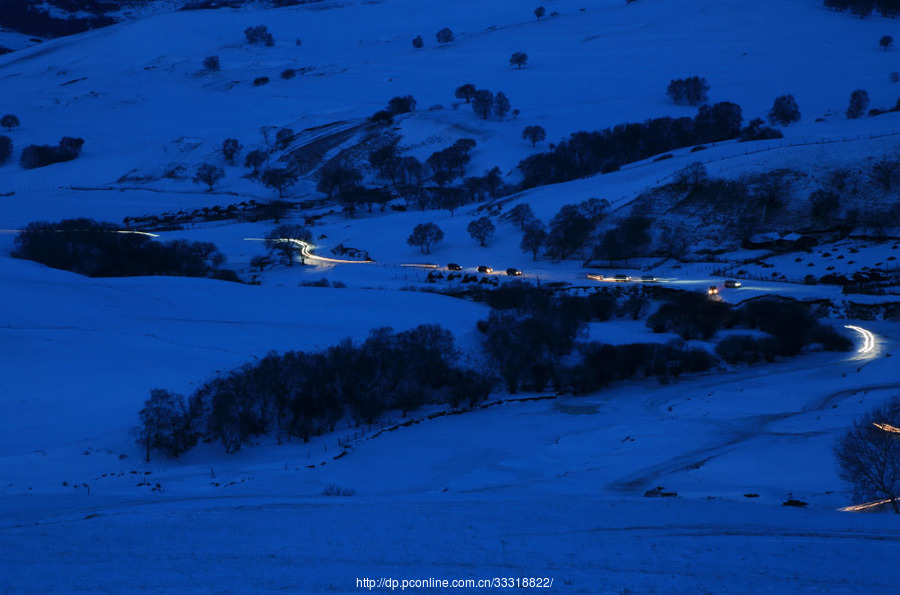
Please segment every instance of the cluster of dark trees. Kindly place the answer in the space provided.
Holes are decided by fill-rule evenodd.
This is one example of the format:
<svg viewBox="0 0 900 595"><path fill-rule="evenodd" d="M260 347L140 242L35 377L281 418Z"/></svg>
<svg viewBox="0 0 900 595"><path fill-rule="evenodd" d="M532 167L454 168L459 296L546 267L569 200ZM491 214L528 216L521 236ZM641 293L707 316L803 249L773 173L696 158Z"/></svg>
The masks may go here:
<svg viewBox="0 0 900 595"><path fill-rule="evenodd" d="M619 345L612 345L595 342L591 342L581 347L582 362L572 368L569 381L572 391L577 394L595 391L617 381L638 377L657 377L661 382L665 383L686 373L704 372L716 365L716 358L705 349L677 344L642 343Z"/></svg>
<svg viewBox="0 0 900 595"><path fill-rule="evenodd" d="M474 404L488 398L494 382L489 376L455 365L458 357L452 333L436 325L423 325L397 334L388 328L374 329L364 343L356 344L348 339L324 351L271 354L259 361L220 375L199 388L188 398L161 390L153 390L140 415L141 423L134 431L138 443L144 447L148 458L154 449L176 457L201 440L221 442L228 452L235 452L255 437L270 434L308 441L311 437L334 429L339 421L348 418L359 424L373 424L384 412L400 410L405 414L426 404L447 403L455 407Z"/></svg>
<svg viewBox="0 0 900 595"><path fill-rule="evenodd" d="M299 180L299 173L294 169L287 167L263 167L269 159L269 154L266 150L255 149L246 153L243 165L251 170L247 177L256 179L266 187L277 191L280 198L284 198L284 192ZM213 190L220 180L225 177L225 169L207 162L198 166L192 179L196 183L206 185L209 191ZM229 164L234 165L243 148L239 140L234 138L226 138L222 144L222 155ZM290 128L280 128L275 135L275 143L278 148L286 149L296 133ZM275 204L283 204L282 201L275 201Z"/></svg>
<svg viewBox="0 0 900 595"><path fill-rule="evenodd" d="M523 251L533 255L534 261L543 251L548 257L558 260L563 260L582 249L604 217L609 204L605 199L590 198L578 204L564 205L551 221L548 231L543 222L536 218L530 206L526 203L520 203L499 217L499 221L516 226L523 234L520 247ZM433 223L418 224L407 240L407 244L420 247L423 253L428 254L432 245L441 241L444 236L443 231ZM470 222L466 230L483 247L497 229L489 217L483 216ZM643 232L646 237L645 243L649 243L649 235L645 232L649 225L648 219ZM626 242L625 246L632 246Z"/></svg>
<svg viewBox="0 0 900 595"><path fill-rule="evenodd" d="M102 13L118 10L118 6L114 3L101 2L93 0L70 2L56 0L46 3L56 8L71 13L67 18L59 18L40 8L40 4L29 0L0 0L0 27L32 36L52 38L70 35L115 24L115 19ZM83 14L92 12L92 16L81 18L74 13Z"/></svg>
<svg viewBox="0 0 900 595"><path fill-rule="evenodd" d="M657 376L664 382L683 373L709 370L718 359L707 350L687 348L682 344L644 344L617 346L578 343L588 321L606 321L616 312L639 319L646 310L646 300L638 295L621 302L607 292L597 292L585 297L558 295L549 290L510 282L504 287L481 293L482 297L493 309L488 320L479 322L485 347L510 392L520 389L541 390L550 385L557 389L584 392L595 390L614 381L637 376ZM798 355L805 346L816 345L828 350L843 351L852 349L852 342L829 326L819 322L804 304L770 299L752 301L738 308L709 299L704 295L686 292L666 292L659 309L647 318L647 326L655 332L675 332L684 340L697 339L709 340L721 329L745 328L763 331L761 336L737 335L723 338L715 352L727 363L748 363ZM568 365L562 363L576 351L581 355L579 363Z"/></svg>
<svg viewBox="0 0 900 595"><path fill-rule="evenodd" d="M477 144L474 139L464 138L456 140L452 146L436 151L425 160L431 171L433 182L442 188L446 186L456 179L465 176L465 168L471 159L470 152Z"/></svg>
<svg viewBox="0 0 900 595"><path fill-rule="evenodd" d="M370 119L374 122L379 122L387 124L392 123L395 116L401 114L413 112L418 104L412 95L405 96L395 96L389 100L387 108L379 111L372 115Z"/></svg>
<svg viewBox="0 0 900 595"><path fill-rule="evenodd" d="M676 104L696 106L707 102L710 86L707 80L698 76L693 76L683 79L675 79L670 82L667 89L667 94Z"/></svg>
<svg viewBox="0 0 900 595"><path fill-rule="evenodd" d="M632 215L619 221L616 226L606 231L594 247L592 255L594 259L604 259L611 261L625 260L640 255L643 250L649 246L651 239L649 231L652 222L649 218L638 215Z"/></svg>
<svg viewBox="0 0 900 595"><path fill-rule="evenodd" d="M465 84L458 87L455 91L456 98L465 100L482 119L488 119L491 114L502 120L506 115L510 113L511 107L509 100L503 92L494 93L488 90L478 89L472 84ZM514 115L519 112L513 110Z"/></svg>
<svg viewBox="0 0 900 595"><path fill-rule="evenodd" d="M783 138L783 133L778 129L765 125L765 121L760 118L754 118L741 131L738 141L743 142L777 139Z"/></svg>
<svg viewBox="0 0 900 595"><path fill-rule="evenodd" d="M900 0L824 0L823 5L831 10L843 11L849 9L851 13L862 18L869 16L876 10L885 17L894 18L900 11Z"/></svg>
<svg viewBox="0 0 900 595"><path fill-rule="evenodd" d="M73 160L79 156L83 146L84 140L80 138L68 137L63 137L57 146L47 145L28 145L23 150L20 159L21 166L26 169L32 169L36 168Z"/></svg>
<svg viewBox="0 0 900 595"><path fill-rule="evenodd" d="M15 237L14 257L35 261L48 266L92 277L111 277L157 275L208 277L226 280L240 281L234 271L220 268L225 259L213 243L178 240L159 242L144 234L121 230L118 226L89 219L70 219L57 222L32 222Z"/></svg>
<svg viewBox="0 0 900 595"><path fill-rule="evenodd" d="M246 41L251 44L261 44L270 47L274 45L274 38L265 25L257 25L245 29L244 33Z"/></svg>
<svg viewBox="0 0 900 595"><path fill-rule="evenodd" d="M747 335L737 335L722 340L717 349L720 356L730 363L743 362L750 363L763 359L770 362L777 356L791 357L797 355L808 345L817 344L828 350L843 351L852 349L852 342L829 326L821 324L806 306L797 302L768 299L751 301L738 308L734 308L723 302L714 301L701 294L679 292L666 300L655 313L648 317L647 326L654 332L674 332L684 339L711 339L719 330L736 328L757 329L765 333L765 337L760 338Z"/></svg>
<svg viewBox="0 0 900 595"><path fill-rule="evenodd" d="M451 43L456 39L451 29L444 27L435 34L436 41L441 45L445 46ZM424 47L424 41L421 35L417 35L412 41L412 46L416 49L420 49Z"/></svg>
<svg viewBox="0 0 900 595"><path fill-rule="evenodd" d="M422 254L430 254L433 245L442 241L444 237L444 232L437 225L432 222L427 222L416 225L407 240L408 245L419 247Z"/></svg>
<svg viewBox="0 0 900 595"><path fill-rule="evenodd" d="M524 284L511 283L486 293L486 302L493 308L487 320L479 322L485 348L493 360L508 390L514 393L521 389L538 391L552 385L555 390L581 393L596 390L612 382L637 376L658 376L665 380L682 373L704 371L716 364L716 358L705 350L672 345L640 344L613 346L596 343L578 343L585 333L587 321L608 320L617 310L632 311L639 316L646 302L640 297L631 298L620 308L616 298L605 292L597 292L585 297L560 295L548 290ZM566 363L566 359L576 350L580 355L576 364Z"/></svg>
<svg viewBox="0 0 900 595"><path fill-rule="evenodd" d="M615 171L624 164L640 160L675 149L703 143L722 141L736 138L741 134L742 111L739 105L729 102L723 102L708 106L701 106L696 117L671 118L667 117L656 118L640 123L621 124L601 131L588 132L584 131L574 133L559 143L549 152L530 156L520 162L518 166L523 175L522 187L527 188L585 177L601 172L605 173Z"/></svg>
<svg viewBox="0 0 900 595"><path fill-rule="evenodd" d="M605 216L609 203L604 199L590 198L580 203L564 205L550 221L549 231L541 221L536 218L530 206L526 203L520 203L499 217L499 221L517 226L523 235L520 245L523 252L531 253L535 261L542 251L548 256L556 260L565 259L582 249Z"/></svg>
<svg viewBox="0 0 900 595"><path fill-rule="evenodd" d="M398 143L394 140L370 152L368 156L369 163L379 178L389 185L393 193L404 198L408 206L414 204L423 210L430 208L443 208L453 213L456 209L468 203L482 201L486 196L495 197L504 195L508 190L503 182L499 168L493 168L481 176L465 176L465 169L470 160L470 154L477 144L473 139L460 138L449 147L436 151L423 162L412 156L401 156ZM386 189L363 189L364 198L375 198L374 203L383 205L393 197ZM343 179L351 176L345 169L353 166L345 166ZM353 182L358 185L361 175ZM319 189L327 192L327 186ZM434 185L426 185L429 180ZM462 183L453 185L458 180ZM351 177L356 178L357 172Z"/></svg>

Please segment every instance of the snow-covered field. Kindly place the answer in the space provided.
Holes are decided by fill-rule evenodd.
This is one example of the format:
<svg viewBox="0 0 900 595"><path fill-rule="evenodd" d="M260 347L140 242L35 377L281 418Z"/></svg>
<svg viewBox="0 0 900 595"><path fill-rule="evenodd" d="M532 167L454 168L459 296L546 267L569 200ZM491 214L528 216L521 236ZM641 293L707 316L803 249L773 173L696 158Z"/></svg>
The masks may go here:
<svg viewBox="0 0 900 595"><path fill-rule="evenodd" d="M654 380L619 384L594 395L502 403L383 432L398 416L366 429L345 425L306 444L262 440L228 456L216 445L203 445L179 459L144 461L129 432L151 388L188 393L211 377L273 351L321 349L346 337L362 341L372 328L437 323L451 329L470 362L482 364L475 323L489 312L484 306L421 290L459 282L424 283L429 270L401 265L458 262L470 273L477 267L520 268L526 281L596 286L585 274L641 274L629 269L583 269L580 262L535 261L519 249L520 231L503 223L485 248L465 232L476 209L326 215L312 229L320 255L341 244L368 251L376 263L269 268L256 286L181 278L90 279L9 257L14 232L31 221L83 216L108 221L275 197L220 154L222 139L237 137L248 152L285 125L301 133L294 149L327 129L353 128L397 95L413 94L419 108L393 127L407 153L421 159L465 136L478 141L467 176L498 166L511 184L518 161L571 133L664 115L693 116L694 108L673 105L664 94L669 79L697 74L711 81L711 101L736 101L747 119L764 115L776 95L794 93L804 120L785 129L785 139L753 147L721 142L700 154L712 175L735 176L782 166L812 172L894 153L900 141L897 113L850 122L842 116L852 89L867 88L874 106L892 107L900 88L889 81L897 55L876 45L897 23L880 17L862 20L824 10L818 1L550 0L545 7L561 14L536 20L531 5L498 1L344 0L284 8L176 12L152 16L0 56L0 111L17 114L23 125L7 133L17 148L81 135L86 147L76 161L25 172L14 159L0 167L0 554L0 590L9 591L355 592L358 578L438 579L553 578L553 589L585 593L892 592L899 579L900 523L894 515L839 513L851 498L836 474L832 445L853 418L900 391L897 322L838 320L876 333L875 347L865 354L816 353L769 365L720 370L662 386ZM527 202L545 223L565 204L601 196L620 208L699 157L684 148L668 160L631 164L611 174L528 190L508 203ZM852 240L766 260L751 275L849 273L864 266L896 270L895 243ZM214 241L243 276L272 223L200 224L161 234L163 238ZM464 82L506 93L521 112L516 119L482 121L452 93ZM721 292L732 303L769 293L807 299L845 300L838 287L784 283L775 277ZM720 264L662 262L651 271L672 287L705 291ZM590 338L615 343L671 340L618 317L590 327ZM224 167L227 174L215 192L161 174L179 164L190 171L205 161ZM436 222L446 236L428 255L405 243L414 224ZM246 45L242 31L265 23L277 40L273 48ZM546 127L548 138L535 149L520 134L530 123ZM289 190L290 200L321 198L310 179ZM530 61L521 71L508 65L512 51L527 51ZM447 25L457 41L439 48L433 34ZM222 71L202 73L201 61L219 54ZM300 286L324 278L346 284L342 289ZM328 485L355 491L351 497L323 496ZM295 224L329 207L289 215ZM287 81L278 76L286 68L308 69ZM809 503L806 508L782 507L789 496ZM331 148L326 156L361 140L361 134ZM671 498L643 497L650 490L678 494ZM426 39L421 51L410 46L416 34ZM127 173L147 181L116 182Z"/></svg>

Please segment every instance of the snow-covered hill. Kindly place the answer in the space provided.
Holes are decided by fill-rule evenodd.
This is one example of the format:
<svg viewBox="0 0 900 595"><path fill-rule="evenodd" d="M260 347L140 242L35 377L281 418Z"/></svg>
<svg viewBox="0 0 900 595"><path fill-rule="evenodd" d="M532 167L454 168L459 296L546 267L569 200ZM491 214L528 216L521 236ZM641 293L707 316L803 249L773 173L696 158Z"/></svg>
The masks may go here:
<svg viewBox="0 0 900 595"><path fill-rule="evenodd" d="M360 577L426 578L554 577L554 587L579 592L747 592L891 590L899 577L894 567L900 530L892 517L838 514L849 497L835 472L831 445L853 418L900 390L900 376L891 354L900 336L895 322L838 320L874 331L878 346L867 354L815 354L780 363L683 379L668 387L648 380L585 397L502 404L383 432L346 423L307 444L260 443L228 456L206 444L179 460L145 463L129 432L151 388L188 392L217 373L278 350L323 348L349 336L359 342L372 328L437 323L451 329L468 358L479 361L477 322L488 314L484 306L422 291L428 270L402 265L429 263L522 268L525 280L588 285L580 262L534 261L519 248L520 230L501 223L487 248L478 246L465 227L487 210L362 212L347 218L332 204L296 208L287 219L300 225L321 214L312 229L320 255L340 245L368 251L376 262L249 271L272 222L216 221L162 233L164 238L214 241L243 276L257 275L261 286L172 278L90 279L11 258L14 232L32 221L84 216L107 221L271 199L277 195L223 159L221 141L236 137L246 151L271 147L274 131L287 126L298 133L288 149L328 158L379 133L397 134L403 153L422 159L464 137L477 140L467 176L499 166L507 183L518 182L516 163L572 133L665 115L693 116L697 109L673 104L664 94L669 80L699 74L711 83L710 100L738 102L746 119L765 115L776 95L794 93L804 117L775 142L714 144L700 154L676 149L668 160L631 163L617 172L529 190L504 199L502 209L526 201L545 223L564 205L602 196L621 209L699 158L711 175L732 178L786 166L814 177L844 164L861 169L897 151L900 114L848 120L843 115L852 90L866 88L875 107L894 107L900 88L889 80L898 50L882 51L877 41L898 23L880 18L858 19L825 10L818 1L547 0L548 16L536 20L532 5L501 1L341 0L278 8L170 12L0 55L0 112L17 114L22 125L10 131L17 155L0 168L0 546L0 586L13 592L149 590L351 592ZM833 301L836 313L846 312L840 288L756 281L722 295L735 302L768 293ZM56 144L63 135L86 139L77 160L25 171L17 154L27 144ZM508 95L518 116L483 121L453 91L466 82ZM679 264L669 261L653 270L679 288L706 290L722 263ZM786 256L769 259L788 281L836 263L837 251L831 246L799 261ZM639 323L619 319L591 325L590 336L616 342L658 340ZM419 107L387 128L366 123L393 96L414 95ZM427 256L405 242L414 225L436 221L446 236ZM226 178L210 193L190 180L196 166L208 162L225 168ZM243 30L265 24L276 39L273 47L247 45ZM287 191L289 201L323 199L310 176ZM888 261L893 243L871 247L858 258L867 266ZM543 125L548 139L534 148L521 135L525 125ZM454 30L455 42L441 47L433 35L444 26ZM329 484L356 491L351 498L322 496ZM347 285L342 289L300 286L324 277ZM677 492L677 499L643 499L647 490ZM529 54L525 69L509 66L514 50ZM803 510L780 506L790 495L811 504ZM206 72L201 61L219 55L221 71ZM750 273L770 274L765 261Z"/></svg>

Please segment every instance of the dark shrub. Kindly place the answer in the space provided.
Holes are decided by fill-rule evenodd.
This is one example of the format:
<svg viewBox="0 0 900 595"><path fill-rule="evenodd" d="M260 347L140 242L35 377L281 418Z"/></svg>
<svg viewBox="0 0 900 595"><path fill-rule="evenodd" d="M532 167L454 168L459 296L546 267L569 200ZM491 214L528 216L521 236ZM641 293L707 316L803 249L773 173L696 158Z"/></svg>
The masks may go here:
<svg viewBox="0 0 900 595"><path fill-rule="evenodd" d="M698 338L709 339L720 329L732 326L734 322L734 317L730 308L727 304L710 300L704 295L686 292L677 294L669 299L652 315L647 319L647 325L655 333L668 331L675 332L685 340Z"/></svg>
<svg viewBox="0 0 900 595"><path fill-rule="evenodd" d="M413 96L409 95L405 96L398 96L391 99L388 104L388 111L394 114L399 114L408 113L414 111L416 107L416 101Z"/></svg>
<svg viewBox="0 0 900 595"><path fill-rule="evenodd" d="M259 361L225 373L201 386L189 400L203 415L201 426L206 428L203 439L220 441L230 453L255 436L271 433L308 441L311 437L334 429L339 420L349 417L361 423L371 423L388 410L399 410L406 413L428 403L445 402L454 406L471 405L488 397L494 382L490 377L454 366L458 356L451 333L437 326L423 325L398 334L387 328L373 330L366 341L358 345L348 340L319 353L289 352L281 355L271 354Z"/></svg>
<svg viewBox="0 0 900 595"><path fill-rule="evenodd" d="M85 140L71 137L63 137L58 146L40 145L29 145L24 148L20 159L20 163L24 169L32 169L46 166L75 159L80 153Z"/></svg>
<svg viewBox="0 0 900 595"><path fill-rule="evenodd" d="M12 154L13 150L13 145L12 141L9 137L0 135L0 165L8 161Z"/></svg>
<svg viewBox="0 0 900 595"><path fill-rule="evenodd" d="M732 335L721 340L716 347L716 354L729 364L746 363L754 363L764 359L760 349L759 341L756 337L749 335Z"/></svg>
<svg viewBox="0 0 900 595"><path fill-rule="evenodd" d="M667 89L667 95L677 104L685 104L695 106L704 103L708 100L708 93L710 86L706 79L696 76L683 79L675 79L671 81Z"/></svg>
<svg viewBox="0 0 900 595"><path fill-rule="evenodd" d="M48 266L94 277L161 275L204 277L217 275L228 280L234 280L233 274L220 271L219 267L224 261L224 257L212 243L177 240L162 243L142 233L123 233L119 227L109 223L101 223L88 219L72 219L54 223L31 223L16 236L13 256L38 262Z"/></svg>
<svg viewBox="0 0 900 595"><path fill-rule="evenodd" d="M263 44L267 46L274 46L274 38L265 25L259 25L252 27L248 27L244 32L247 42L253 44Z"/></svg>
<svg viewBox="0 0 900 595"><path fill-rule="evenodd" d="M212 72L216 72L220 70L220 61L218 55L213 55L205 58L202 63L205 69Z"/></svg>

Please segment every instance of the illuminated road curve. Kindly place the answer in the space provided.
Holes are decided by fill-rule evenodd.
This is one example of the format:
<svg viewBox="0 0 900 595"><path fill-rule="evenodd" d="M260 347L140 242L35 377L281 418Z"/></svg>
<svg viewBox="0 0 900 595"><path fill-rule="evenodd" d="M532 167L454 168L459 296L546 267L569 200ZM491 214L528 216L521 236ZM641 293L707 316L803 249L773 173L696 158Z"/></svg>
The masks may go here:
<svg viewBox="0 0 900 595"><path fill-rule="evenodd" d="M882 430L887 432L900 434L900 428L898 428L886 423L879 423L875 422L877 423L873 423L874 426Z"/></svg>
<svg viewBox="0 0 900 595"><path fill-rule="evenodd" d="M280 238L275 241L283 242L281 241L290 242L300 246L301 257L305 260L334 264L370 264L376 262L373 260L351 260L330 258L316 255L312 253L313 246L307 242L302 240L291 238ZM268 241L263 238L243 238L247 241Z"/></svg>
<svg viewBox="0 0 900 595"><path fill-rule="evenodd" d="M858 512L889 503L892 500L888 499L883 499L885 500L881 500L862 504L849 506L842 508L838 509L838 511L843 512Z"/></svg>
<svg viewBox="0 0 900 595"><path fill-rule="evenodd" d="M863 336L863 345L858 350L858 354L862 355L865 354L871 354L875 348L875 335L869 331L860 327L852 325L845 325L845 328L853 330L859 333Z"/></svg>

